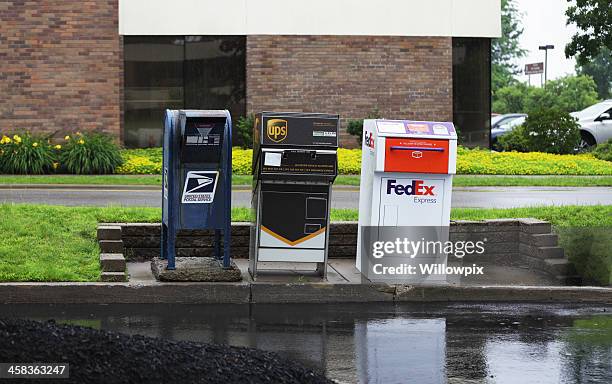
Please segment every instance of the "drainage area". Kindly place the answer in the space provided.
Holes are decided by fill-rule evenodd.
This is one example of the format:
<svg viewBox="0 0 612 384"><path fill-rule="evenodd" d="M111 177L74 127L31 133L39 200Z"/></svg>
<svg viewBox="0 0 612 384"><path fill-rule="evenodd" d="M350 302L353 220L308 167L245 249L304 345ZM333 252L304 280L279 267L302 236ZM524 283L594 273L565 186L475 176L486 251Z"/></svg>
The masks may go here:
<svg viewBox="0 0 612 384"><path fill-rule="evenodd" d="M547 383L574 382L607 383L612 374L612 306L512 304L379 304L276 305L126 305L0 305L0 317L17 317L43 321L51 319L61 322L126 333L181 340L252 347L275 352L318 370L341 383L357 382L480 383L506 383L529 382Z"/></svg>

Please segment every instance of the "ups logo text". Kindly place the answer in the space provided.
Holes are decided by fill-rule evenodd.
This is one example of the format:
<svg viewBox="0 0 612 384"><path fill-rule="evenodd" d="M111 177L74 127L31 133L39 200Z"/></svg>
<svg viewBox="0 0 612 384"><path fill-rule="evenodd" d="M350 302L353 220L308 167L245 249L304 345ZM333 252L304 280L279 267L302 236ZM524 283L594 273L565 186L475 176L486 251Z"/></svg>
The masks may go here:
<svg viewBox="0 0 612 384"><path fill-rule="evenodd" d="M283 141L287 137L288 129L287 121L280 119L271 119L267 121L267 125L266 129L267 137L274 142L278 143Z"/></svg>

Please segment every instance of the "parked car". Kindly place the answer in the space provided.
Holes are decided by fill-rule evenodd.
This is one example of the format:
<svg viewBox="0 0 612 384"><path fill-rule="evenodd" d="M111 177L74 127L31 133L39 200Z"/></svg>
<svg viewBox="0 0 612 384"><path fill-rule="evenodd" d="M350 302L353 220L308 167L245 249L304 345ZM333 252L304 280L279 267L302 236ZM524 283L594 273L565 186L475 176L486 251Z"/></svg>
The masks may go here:
<svg viewBox="0 0 612 384"><path fill-rule="evenodd" d="M494 129L492 125L491 134L491 144L493 149L498 149L498 138L511 131L515 128L523 124L527 118L527 114L515 114L520 116L507 120L505 124L497 125Z"/></svg>
<svg viewBox="0 0 612 384"><path fill-rule="evenodd" d="M505 114L493 116L491 119L491 129L495 129L498 128L503 125L510 123L512 120L523 117L526 117L526 114L520 113L513 113L509 114Z"/></svg>
<svg viewBox="0 0 612 384"><path fill-rule="evenodd" d="M582 149L607 142L608 140L612 139L612 99L609 99L588 107L582 111L570 113L571 115L577 118L580 126L581 139L580 148Z"/></svg>

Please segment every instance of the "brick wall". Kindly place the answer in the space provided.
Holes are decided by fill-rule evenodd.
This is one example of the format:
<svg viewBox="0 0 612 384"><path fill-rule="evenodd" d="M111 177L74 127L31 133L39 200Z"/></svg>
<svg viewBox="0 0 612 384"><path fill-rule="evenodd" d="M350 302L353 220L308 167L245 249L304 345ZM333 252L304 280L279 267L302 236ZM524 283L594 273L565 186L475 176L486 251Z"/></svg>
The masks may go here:
<svg viewBox="0 0 612 384"><path fill-rule="evenodd" d="M256 35L247 37L247 108L249 112L281 109L295 111L339 113L344 120L352 118L363 118L377 106L384 118L428 119L452 121L452 42L450 37L385 37L363 36L270 36ZM355 145L355 139L343 132L340 143L344 146Z"/></svg>
<svg viewBox="0 0 612 384"><path fill-rule="evenodd" d="M100 129L120 137L122 72L123 61L120 37L118 33L118 9L117 0L87 1L46 0L42 1L4 1L0 3L0 131L31 130L61 134L68 131Z"/></svg>

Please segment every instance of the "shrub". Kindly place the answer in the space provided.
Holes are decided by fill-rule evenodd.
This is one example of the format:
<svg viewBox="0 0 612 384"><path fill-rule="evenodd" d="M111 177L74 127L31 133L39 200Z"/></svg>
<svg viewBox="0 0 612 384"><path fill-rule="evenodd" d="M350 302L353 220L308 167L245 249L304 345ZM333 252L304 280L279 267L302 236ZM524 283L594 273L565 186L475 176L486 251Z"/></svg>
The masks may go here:
<svg viewBox="0 0 612 384"><path fill-rule="evenodd" d="M351 135L355 136L358 144L361 146L362 142L363 126L363 119L358 120L348 120L347 125L347 132ZM382 118L379 110L376 106L366 117L366 119L377 119Z"/></svg>
<svg viewBox="0 0 612 384"><path fill-rule="evenodd" d="M559 235L559 243L563 247L568 258L574 266L579 275L583 278L583 285L601 285L606 286L612 284L612 253L609 251L612 247L612 237L610 227L588 227L580 228L573 227L569 228L555 228Z"/></svg>
<svg viewBox="0 0 612 384"><path fill-rule="evenodd" d="M514 128L513 130L498 138L497 146L503 150L507 151L528 152L529 144L523 125Z"/></svg>
<svg viewBox="0 0 612 384"><path fill-rule="evenodd" d="M601 160L610 161L612 161L612 138L605 143L597 145L597 146L592 152L595 157Z"/></svg>
<svg viewBox="0 0 612 384"><path fill-rule="evenodd" d="M25 133L20 135L16 134L11 137L3 135L0 141L0 172L12 174L40 174L48 172L57 167L55 150L49 143L47 138L37 135L32 135Z"/></svg>
<svg viewBox="0 0 612 384"><path fill-rule="evenodd" d="M529 140L529 151L562 154L566 154L573 153L580 140L580 135L579 126L575 118L569 115L569 113L556 109L544 109L537 111L532 111L527 118L524 124L524 133Z"/></svg>
<svg viewBox="0 0 612 384"><path fill-rule="evenodd" d="M566 154L573 153L579 142L580 138L579 126L575 119L566 112L555 109L542 109L530 113L522 127L517 127L511 132L499 138L499 145L506 150L513 150L523 152L541 152L561 154Z"/></svg>
<svg viewBox="0 0 612 384"><path fill-rule="evenodd" d="M252 174L252 150L250 149L232 148L232 172L235 174L247 175Z"/></svg>
<svg viewBox="0 0 612 384"><path fill-rule="evenodd" d="M60 154L60 164L67 172L77 174L102 174L113 173L115 169L123 163L119 148L113 141L111 137L107 135L99 133L78 133L72 136L66 136L64 148Z"/></svg>
<svg viewBox="0 0 612 384"><path fill-rule="evenodd" d="M254 115L252 114L245 117L240 117L236 123L235 128L235 136L232 144L239 146L245 149L248 148L252 148L253 144L253 131L255 119Z"/></svg>

